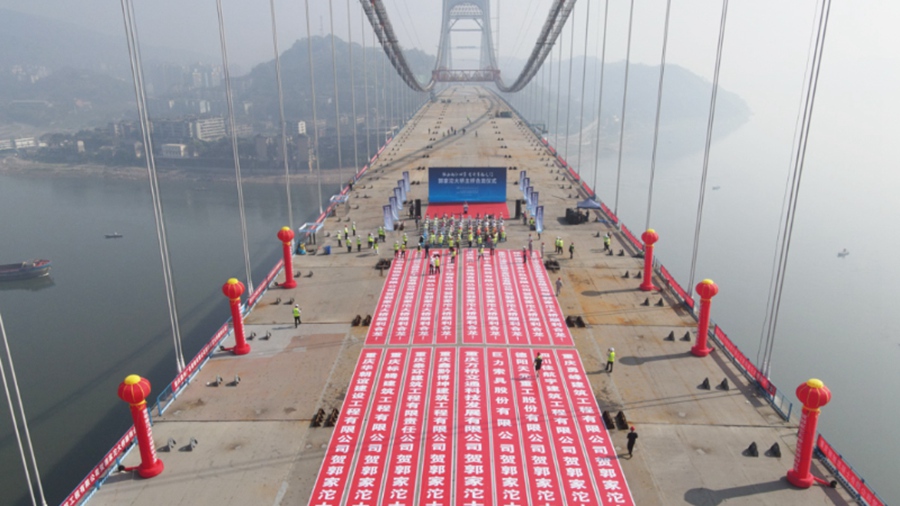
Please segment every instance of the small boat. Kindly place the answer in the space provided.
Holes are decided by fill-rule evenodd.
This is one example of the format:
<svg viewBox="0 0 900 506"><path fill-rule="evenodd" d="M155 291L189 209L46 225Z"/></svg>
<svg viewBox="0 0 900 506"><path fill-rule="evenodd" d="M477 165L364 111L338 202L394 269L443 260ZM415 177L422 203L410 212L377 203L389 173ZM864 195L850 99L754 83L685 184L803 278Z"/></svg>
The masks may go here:
<svg viewBox="0 0 900 506"><path fill-rule="evenodd" d="M123 236L122 234L115 232L111 234L105 234L105 238L108 239L113 239L122 238Z"/></svg>
<svg viewBox="0 0 900 506"><path fill-rule="evenodd" d="M840 258L844 258L850 254L850 253L845 247L842 251L837 253L837 256Z"/></svg>
<svg viewBox="0 0 900 506"><path fill-rule="evenodd" d="M10 281L27 279L43 277L49 274L51 267L51 260L37 259L29 261L11 264L0 265L0 281Z"/></svg>

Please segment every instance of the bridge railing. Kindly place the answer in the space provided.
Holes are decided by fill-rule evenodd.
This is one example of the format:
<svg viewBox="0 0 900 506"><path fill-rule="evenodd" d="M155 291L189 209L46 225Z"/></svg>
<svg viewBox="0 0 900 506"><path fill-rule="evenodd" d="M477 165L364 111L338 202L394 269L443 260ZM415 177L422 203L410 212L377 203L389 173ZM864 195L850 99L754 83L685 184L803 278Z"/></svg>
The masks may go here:
<svg viewBox="0 0 900 506"><path fill-rule="evenodd" d="M835 474L840 482L855 494L855 499L864 503L869 506L882 506L886 503L867 485L865 481L855 470L825 439L821 434L818 434L816 441L816 455L819 459L831 472Z"/></svg>

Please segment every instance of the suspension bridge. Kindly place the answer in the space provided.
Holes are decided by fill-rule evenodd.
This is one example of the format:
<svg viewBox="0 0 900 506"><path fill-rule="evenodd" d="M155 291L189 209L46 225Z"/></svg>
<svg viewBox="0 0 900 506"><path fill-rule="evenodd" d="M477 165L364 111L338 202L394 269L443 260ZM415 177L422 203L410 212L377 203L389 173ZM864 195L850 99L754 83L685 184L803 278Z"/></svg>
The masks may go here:
<svg viewBox="0 0 900 506"><path fill-rule="evenodd" d="M115 469L136 467L146 455L131 451L136 435L130 430L62 504L238 504L383 505L663 504L675 499L693 504L746 501L756 504L848 504L861 497L876 505L877 496L847 474L849 468L821 437L815 443L827 458L812 463L812 473L842 485L799 492L783 478L791 470L798 447L797 423L783 394L769 382L765 365L756 367L718 325L699 331L693 291L703 200L699 201L692 276L684 289L660 263L645 262L647 235L639 240L617 216L618 202L603 204L580 172L581 148L573 165L529 118L528 111L545 109L533 80L561 40L567 22L572 23L575 0L554 0L521 72L507 83L496 61L489 0L443 0L440 42L434 68L426 79L414 74L381 0L359 2L372 36L407 89L385 89L386 73L373 99L390 126L387 142L359 168L329 205L319 196L320 217L300 229L311 254L293 257L301 278L277 264L266 279L252 282L245 234L246 283L250 293L241 310L251 352L237 356L228 351L239 338L227 322L192 361L182 357L162 211L156 200L158 234L169 298L178 375L147 408L164 473L149 480ZM484 258L475 248L439 249L443 268L427 274L429 259L414 247L422 225L413 215L396 218L405 228L389 232L380 252L337 239L350 222L360 235L377 230L395 185L405 184L405 200L428 206L429 167L501 167L509 183L504 234L509 236ZM130 0L121 0L153 193L158 192L134 14ZM480 35L478 68L454 68L452 35L468 22ZM711 131L728 3L723 4L709 120ZM218 8L229 120L234 122L221 0ZM587 224L569 226L562 218L585 199L598 207L584 212ZM538 197L530 189L540 191L541 213L548 219L536 228L518 213L523 196L529 216L536 214ZM270 2L279 96L283 102L274 4ZM544 245L559 237L578 249L552 253ZM630 426L637 425L640 441L633 455L625 447ZM390 244L410 235L409 254L393 254ZM708 340L718 352L704 359L690 354ZM318 163L318 123L314 107L312 162ZM303 324L295 325L287 299L303 307ZM810 77L806 98L810 110L815 94L815 79ZM619 357L612 372L603 370L612 349ZM545 356L539 378L532 364L537 352ZM827 18L826 0L818 18L823 39ZM235 140L235 168L241 200L241 173ZM613 250L604 252L600 236L611 235ZM789 215L779 280L789 246ZM520 172L529 176L529 192L521 186ZM794 171L802 173L802 144ZM297 288L281 286L297 276ZM710 138L707 134L704 187Z"/></svg>

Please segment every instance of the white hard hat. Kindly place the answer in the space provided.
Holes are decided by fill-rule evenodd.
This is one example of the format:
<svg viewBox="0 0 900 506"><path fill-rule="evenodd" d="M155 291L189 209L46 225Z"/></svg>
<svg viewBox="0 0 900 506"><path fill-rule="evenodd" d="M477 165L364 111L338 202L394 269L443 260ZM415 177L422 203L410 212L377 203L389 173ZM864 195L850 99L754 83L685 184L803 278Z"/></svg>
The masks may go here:
<svg viewBox="0 0 900 506"><path fill-rule="evenodd" d="M611 351L614 351L614 349L615 348L611 347L610 346L609 351L613 352Z"/></svg>
<svg viewBox="0 0 900 506"><path fill-rule="evenodd" d="M295 307L299 307L299 305L297 304L295 304Z"/></svg>

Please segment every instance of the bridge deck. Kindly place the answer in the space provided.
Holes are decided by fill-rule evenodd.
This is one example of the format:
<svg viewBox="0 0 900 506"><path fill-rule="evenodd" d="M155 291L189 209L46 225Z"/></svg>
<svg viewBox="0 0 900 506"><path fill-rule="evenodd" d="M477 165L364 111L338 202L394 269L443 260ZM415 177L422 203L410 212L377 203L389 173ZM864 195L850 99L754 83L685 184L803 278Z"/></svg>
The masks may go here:
<svg viewBox="0 0 900 506"><path fill-rule="evenodd" d="M640 261L629 256L605 256L596 233L610 230L605 223L566 225L559 219L578 197L549 161L548 153L517 119L490 119L501 105L480 88L454 88L441 95L452 103L433 103L423 109L387 148L371 172L356 186L350 208L341 210L325 226L332 234L350 218L363 233L376 228L381 220L381 207L404 169L421 185L413 185L409 199L427 198L427 172L415 168L431 166L512 166L527 171L545 206L545 243L559 236L577 245L575 256L552 254L552 244L545 248L545 257L559 260L563 289L558 303L563 315L582 315L588 326L570 329L575 348L529 342L511 346L508 332L503 343L464 342L463 316L455 344L439 345L388 340L386 344L366 346L367 328L349 325L354 316L375 314L381 292L392 271L378 272L375 252L332 249L335 254L295 257L295 268L314 276L298 278L298 289L271 289L246 320L247 332L272 333L271 339L250 341L253 351L247 356L216 355L153 427L157 448L173 437L177 449L159 454L167 469L161 475L145 481L125 472L112 476L92 499L93 504L172 505L321 504L312 495L335 429L309 427L316 409L347 408L351 378L366 349L385 355L399 350L405 359L427 349L430 375L442 347L460 355L466 350L501 353L512 367L518 351L548 350L550 371L561 351L576 349L593 394L603 411L623 412L641 435L632 458L625 451L625 430L609 430L609 438L636 504L851 504L850 496L842 489L795 490L783 478L793 461L796 424L784 422L754 390L732 364L716 353L702 360L687 353L691 343L662 339L672 330L679 337L697 327L692 317L676 305L669 293L653 293L651 303L663 298L664 307L640 305L648 295L637 290L638 281L621 277L639 271ZM529 233L522 222L508 221L509 241L500 246L519 255ZM303 309L303 324L295 330L289 306L274 301L294 297ZM606 348L615 347L618 358L613 374L603 373ZM705 377L715 384L727 377L731 391L697 389ZM205 386L218 375L229 381L237 374L243 380L236 386ZM761 455L775 441L783 448L781 459ZM762 450L758 459L741 455L752 441ZM442 137L440 130L466 128L468 134ZM381 250L382 258L391 254L388 246L401 234L393 233ZM509 185L510 210L519 195L517 185ZM199 443L193 451L180 451L193 436ZM412 470L421 481L428 468L421 464ZM134 450L125 465L137 465L139 456ZM597 493L604 504L612 504L600 487ZM498 373L485 366L486 381ZM814 472L823 477L824 470L814 462ZM510 379L525 374L509 369ZM427 289L424 284L416 289L419 298ZM613 249L624 248L617 235Z"/></svg>

